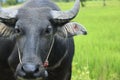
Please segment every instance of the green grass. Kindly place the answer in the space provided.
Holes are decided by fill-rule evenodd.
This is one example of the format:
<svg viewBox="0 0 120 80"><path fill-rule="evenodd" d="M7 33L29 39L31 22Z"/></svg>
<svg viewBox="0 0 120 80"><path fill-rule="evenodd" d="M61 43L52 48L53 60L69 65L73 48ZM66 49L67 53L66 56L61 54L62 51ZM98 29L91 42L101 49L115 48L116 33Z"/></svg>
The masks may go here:
<svg viewBox="0 0 120 80"><path fill-rule="evenodd" d="M78 36L74 37L75 41L75 46L76 46L75 50L75 54L73 64L73 69L72 80L120 80L120 1L116 0L117 1L107 1L107 6L103 7L102 4L102 2L98 1L90 1L86 3L86 7L85 8L81 7L81 10L77 17L73 20L82 24L86 27L88 31L88 35L86 36ZM71 8L73 4L73 2L71 3L58 3L59 6L61 6L62 10L67 10Z"/></svg>

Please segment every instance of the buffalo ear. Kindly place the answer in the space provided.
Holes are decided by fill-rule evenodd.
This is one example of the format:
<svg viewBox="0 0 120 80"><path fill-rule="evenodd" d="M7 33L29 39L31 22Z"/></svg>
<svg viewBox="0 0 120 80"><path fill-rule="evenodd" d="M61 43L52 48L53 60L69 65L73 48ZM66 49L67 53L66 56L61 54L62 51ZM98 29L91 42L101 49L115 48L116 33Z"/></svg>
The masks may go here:
<svg viewBox="0 0 120 80"><path fill-rule="evenodd" d="M10 27L9 27L3 23L0 22L0 38L5 39L11 39L15 37L15 33L14 28Z"/></svg>
<svg viewBox="0 0 120 80"><path fill-rule="evenodd" d="M71 37L78 35L86 35L87 33L86 29L85 28L85 27L78 23L74 22L70 22L66 24L62 27L60 27L59 26L58 31L57 33L61 36L65 38L68 37L68 38Z"/></svg>

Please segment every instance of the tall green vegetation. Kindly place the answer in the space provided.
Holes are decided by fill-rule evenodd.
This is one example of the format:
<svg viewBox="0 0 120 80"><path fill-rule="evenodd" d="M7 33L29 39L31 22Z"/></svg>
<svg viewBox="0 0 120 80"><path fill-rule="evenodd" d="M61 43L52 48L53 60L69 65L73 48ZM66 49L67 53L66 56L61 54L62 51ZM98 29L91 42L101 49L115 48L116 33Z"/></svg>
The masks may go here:
<svg viewBox="0 0 120 80"><path fill-rule="evenodd" d="M21 3L25 1L26 0L20 0L22 1L16 0L0 0L0 5L7 6L16 5Z"/></svg>
<svg viewBox="0 0 120 80"><path fill-rule="evenodd" d="M16 5L17 3L17 1L15 0L8 0L5 2L9 5Z"/></svg>

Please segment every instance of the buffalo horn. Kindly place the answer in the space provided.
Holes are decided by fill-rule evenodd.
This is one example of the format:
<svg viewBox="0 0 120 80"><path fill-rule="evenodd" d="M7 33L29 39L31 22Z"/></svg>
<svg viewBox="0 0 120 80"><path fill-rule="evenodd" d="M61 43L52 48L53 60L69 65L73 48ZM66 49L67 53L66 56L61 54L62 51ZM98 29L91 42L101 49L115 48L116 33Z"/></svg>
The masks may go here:
<svg viewBox="0 0 120 80"><path fill-rule="evenodd" d="M0 21L4 20L5 18L5 20L9 19L13 19L17 17L16 16L18 12L19 11L14 9L8 8L1 8L0 6Z"/></svg>
<svg viewBox="0 0 120 80"><path fill-rule="evenodd" d="M51 16L52 14L53 20L54 22L60 24L62 23L63 24L68 22L74 18L77 14L79 12L80 6L80 0L76 0L76 1L73 8L71 10L65 11L54 11L56 10L51 11Z"/></svg>

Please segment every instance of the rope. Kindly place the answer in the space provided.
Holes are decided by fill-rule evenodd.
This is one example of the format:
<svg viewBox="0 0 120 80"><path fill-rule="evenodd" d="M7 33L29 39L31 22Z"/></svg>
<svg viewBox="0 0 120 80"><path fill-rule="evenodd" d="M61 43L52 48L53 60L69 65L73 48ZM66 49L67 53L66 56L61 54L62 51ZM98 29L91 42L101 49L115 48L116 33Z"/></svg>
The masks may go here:
<svg viewBox="0 0 120 80"><path fill-rule="evenodd" d="M21 53L19 48L18 47L18 52L19 60L20 64L22 64Z"/></svg>
<svg viewBox="0 0 120 80"><path fill-rule="evenodd" d="M48 67L49 63L48 59L49 59L50 54L52 50L55 39L53 37L52 43L49 50L48 54L43 65L45 66L43 67Z"/></svg>
<svg viewBox="0 0 120 80"><path fill-rule="evenodd" d="M43 67L47 67L49 64L48 60L51 52L52 50L52 49L54 42L54 37L49 51L45 61L43 65L45 66ZM18 52L19 60L20 64L22 64L21 53L19 47L18 48Z"/></svg>
<svg viewBox="0 0 120 80"><path fill-rule="evenodd" d="M43 66L47 68L49 64L49 61L48 60L53 47L55 39L53 38L49 51L47 56L43 64ZM18 52L19 60L20 64L22 64L21 53L19 48L18 47ZM64 28L65 32L65 38L67 38L68 34L67 36L67 31L66 27ZM66 55L66 53L64 56L57 65L60 65L61 61L63 60ZM56 68L56 65L55 66Z"/></svg>

